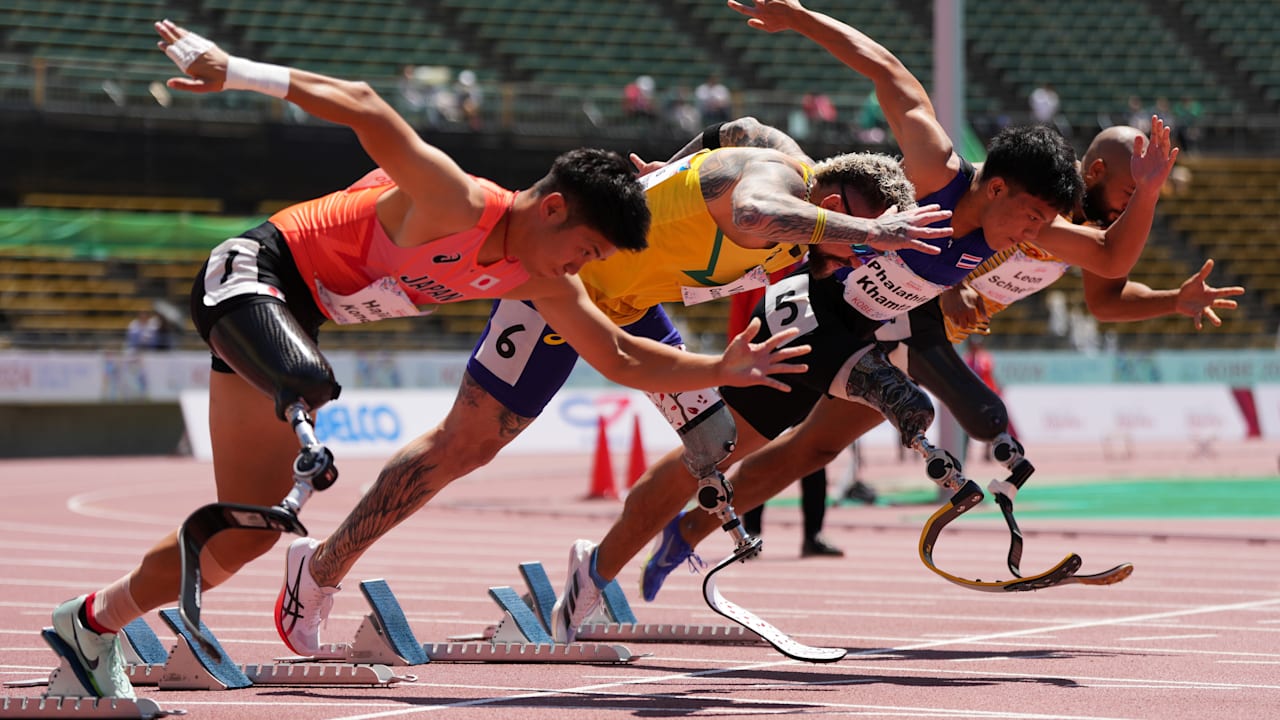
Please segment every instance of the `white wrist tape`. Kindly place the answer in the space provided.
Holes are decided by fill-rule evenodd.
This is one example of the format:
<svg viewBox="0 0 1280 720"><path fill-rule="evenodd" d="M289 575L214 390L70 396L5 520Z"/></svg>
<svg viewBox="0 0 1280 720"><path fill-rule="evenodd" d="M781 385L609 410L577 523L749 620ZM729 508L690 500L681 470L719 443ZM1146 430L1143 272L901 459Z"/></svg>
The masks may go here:
<svg viewBox="0 0 1280 720"><path fill-rule="evenodd" d="M188 67L202 54L214 46L214 43L194 33L188 33L174 43L167 45L164 49L165 54L185 73Z"/></svg>
<svg viewBox="0 0 1280 720"><path fill-rule="evenodd" d="M233 90L248 90L283 99L288 93L290 82L290 69L283 66L253 61L235 56L229 58L224 89Z"/></svg>

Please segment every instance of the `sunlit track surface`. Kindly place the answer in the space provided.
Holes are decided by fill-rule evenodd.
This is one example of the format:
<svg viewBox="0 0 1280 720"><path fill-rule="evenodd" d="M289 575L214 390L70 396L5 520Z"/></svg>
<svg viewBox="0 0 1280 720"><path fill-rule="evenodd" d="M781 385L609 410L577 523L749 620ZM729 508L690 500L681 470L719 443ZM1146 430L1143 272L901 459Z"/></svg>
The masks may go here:
<svg viewBox="0 0 1280 720"><path fill-rule="evenodd" d="M1080 553L1087 573L1126 561L1135 564L1134 576L1109 588L1073 586L1005 596L967 591L940 580L919 563L914 540L933 506L867 507L849 505L829 510L826 534L848 553L844 559L799 559L799 511L783 506L768 512L763 557L717 575L723 593L808 644L849 648L846 660L822 667L789 661L766 646L630 644L639 659L622 665L434 664L404 669L419 680L389 687L264 687L218 692L138 690L164 707L186 709L192 718L279 718L480 717L613 718L662 715L788 715L893 718L1260 718L1261 708L1280 707L1280 582L1273 572L1280 520L1272 518L1033 518L1021 521L1027 539L1023 568L1049 565L1067 552ZM367 612L358 580L385 577L419 640L427 644L482 631L502 616L485 591L492 586L523 587L517 563L541 560L557 590L563 581L565 549L578 536L599 540L622 505L615 501L586 501L590 457L506 457L449 488L423 512L391 533L362 559L339 595L324 638L349 641ZM107 584L131 568L151 543L198 505L213 500L210 466L183 459L92 460L0 462L6 490L0 514L0 674L5 681L46 677L57 661L38 636L56 602ZM271 611L283 567L284 542L205 598L204 619L237 663L266 663L289 653L275 637ZM977 577L1008 577L1003 564L1007 536L997 515L957 519L936 550L938 564ZM678 570L652 605L638 599L636 563L619 578L641 622L720 625L700 597L701 579ZM377 473L379 463L339 460L343 475L336 487L313 498L302 514L313 535L327 534ZM1080 483L1081 493L1104 471L1063 452L1064 465L1037 456L1038 472L1018 502L1033 505L1035 484ZM911 473L911 465L872 458L868 479L886 484ZM1257 476L1274 476L1275 454L1255 448ZM703 554L717 558L729 551L729 538L712 537ZM153 612L147 620L167 646L172 636ZM1235 459L1225 476L1247 478L1252 469ZM39 688L4 688L6 698L33 697ZM1132 462L1117 467L1117 475L1144 476ZM966 469L985 479L981 462Z"/></svg>

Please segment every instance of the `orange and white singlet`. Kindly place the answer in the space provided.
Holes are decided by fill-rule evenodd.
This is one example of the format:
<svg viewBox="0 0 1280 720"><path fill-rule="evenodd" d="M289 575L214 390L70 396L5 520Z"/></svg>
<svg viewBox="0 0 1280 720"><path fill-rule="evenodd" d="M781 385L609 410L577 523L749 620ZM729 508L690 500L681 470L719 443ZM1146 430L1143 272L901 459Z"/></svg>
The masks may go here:
<svg viewBox="0 0 1280 720"><path fill-rule="evenodd" d="M413 247L399 247L390 240L375 215L376 200L396 183L379 168L346 189L284 209L268 219L285 236L300 273L325 316L340 324L367 322L389 318L429 314L433 305L470 299L498 297L526 282L530 276L520 263L504 259L485 267L476 258L486 238L513 202L515 193L482 178L474 178L486 191L486 205L475 227Z"/></svg>
<svg viewBox="0 0 1280 720"><path fill-rule="evenodd" d="M802 254L802 248L784 243L768 249L748 249L725 237L708 211L701 189L698 169L714 150L704 150L640 178L652 217L647 249L640 252L618 252L601 261L588 263L578 272L593 302L618 325L627 325L640 319L649 309L667 301L692 304L767 284L767 274L793 264ZM806 182L812 175L806 166L802 170Z"/></svg>

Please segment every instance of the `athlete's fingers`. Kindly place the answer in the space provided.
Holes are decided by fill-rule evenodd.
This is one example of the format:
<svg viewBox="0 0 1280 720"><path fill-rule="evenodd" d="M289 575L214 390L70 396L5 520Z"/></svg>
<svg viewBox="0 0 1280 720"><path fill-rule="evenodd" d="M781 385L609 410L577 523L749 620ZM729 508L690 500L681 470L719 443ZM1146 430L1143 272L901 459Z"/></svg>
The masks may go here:
<svg viewBox="0 0 1280 720"><path fill-rule="evenodd" d="M1213 268L1215 263L1213 258L1206 259L1201 268L1195 276L1202 281L1206 280Z"/></svg>
<svg viewBox="0 0 1280 720"><path fill-rule="evenodd" d="M800 345L793 347L783 348L773 352L769 356L771 360L779 362L802 356L808 354L811 350L811 346L807 345ZM801 367L795 364L784 363L785 367Z"/></svg>
<svg viewBox="0 0 1280 720"><path fill-rule="evenodd" d="M761 343L749 345L751 348L772 351L785 344L799 335L799 328L792 327L771 336ZM754 317L743 332L737 336L747 342L757 334L760 328L761 322L760 317Z"/></svg>
<svg viewBox="0 0 1280 720"><path fill-rule="evenodd" d="M209 83L202 79L193 78L184 76L171 78L166 81L166 85L172 89L196 93L210 93L216 91Z"/></svg>
<svg viewBox="0 0 1280 720"><path fill-rule="evenodd" d="M989 323L990 319L990 315L985 307L985 300L981 294L976 294L976 303L974 308L978 317L976 322L981 323Z"/></svg>
<svg viewBox="0 0 1280 720"><path fill-rule="evenodd" d="M937 255L941 253L941 249L935 246L920 240L912 239L906 242L902 249L913 250L930 255Z"/></svg>
<svg viewBox="0 0 1280 720"><path fill-rule="evenodd" d="M1212 308L1205 308L1203 312L1204 317L1207 317L1215 327L1220 327L1222 324L1220 317L1216 314Z"/></svg>
<svg viewBox="0 0 1280 720"><path fill-rule="evenodd" d="M1210 307L1216 309L1236 309L1238 305L1237 301L1220 298L1215 298L1209 306Z"/></svg>
<svg viewBox="0 0 1280 720"><path fill-rule="evenodd" d="M1222 298L1242 295L1245 293L1245 289L1239 285L1225 288L1209 288L1209 292L1215 299L1215 304L1218 302L1230 302L1233 308L1235 305L1235 301L1218 300Z"/></svg>

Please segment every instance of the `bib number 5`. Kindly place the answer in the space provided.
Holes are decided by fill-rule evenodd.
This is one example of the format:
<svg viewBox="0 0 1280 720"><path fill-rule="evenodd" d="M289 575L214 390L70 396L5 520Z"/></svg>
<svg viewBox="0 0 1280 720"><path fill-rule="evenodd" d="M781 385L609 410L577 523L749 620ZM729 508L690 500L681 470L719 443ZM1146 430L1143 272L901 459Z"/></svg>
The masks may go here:
<svg viewBox="0 0 1280 720"><path fill-rule="evenodd" d="M772 336L792 327L798 328L802 337L817 328L818 323L810 302L809 289L809 278L806 273L789 277L768 287L765 294L765 322Z"/></svg>

